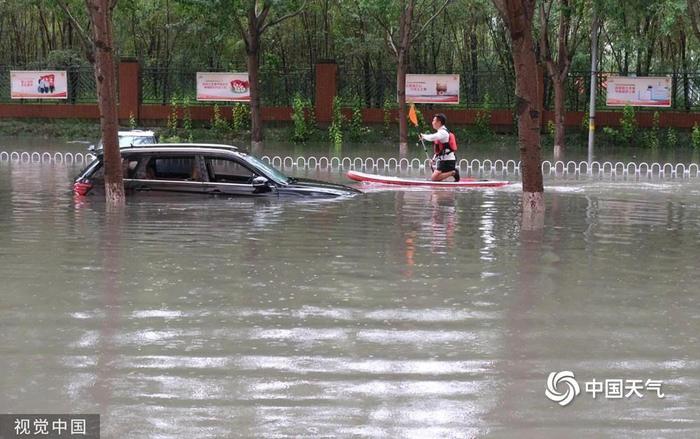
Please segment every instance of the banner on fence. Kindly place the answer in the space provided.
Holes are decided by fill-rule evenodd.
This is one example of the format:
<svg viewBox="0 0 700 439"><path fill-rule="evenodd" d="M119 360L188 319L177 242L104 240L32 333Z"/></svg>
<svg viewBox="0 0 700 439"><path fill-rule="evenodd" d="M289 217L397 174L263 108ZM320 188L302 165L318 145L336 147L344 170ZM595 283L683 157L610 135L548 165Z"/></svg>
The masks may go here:
<svg viewBox="0 0 700 439"><path fill-rule="evenodd" d="M11 99L67 99L67 75L66 71L10 71L11 85Z"/></svg>
<svg viewBox="0 0 700 439"><path fill-rule="evenodd" d="M428 75L420 74L406 74L406 101L410 103L429 103L452 104L459 104L459 88L460 86L459 75L449 74L432 74Z"/></svg>
<svg viewBox="0 0 700 439"><path fill-rule="evenodd" d="M196 100L201 101L250 101L250 90L248 76L247 72L241 73L219 72L215 73L207 72L198 72L196 76L197 78L197 95Z"/></svg>
<svg viewBox="0 0 700 439"><path fill-rule="evenodd" d="M671 107L671 77L628 77L612 76L607 78L607 95L606 104L609 106L623 106L627 105L634 106L667 107Z"/></svg>

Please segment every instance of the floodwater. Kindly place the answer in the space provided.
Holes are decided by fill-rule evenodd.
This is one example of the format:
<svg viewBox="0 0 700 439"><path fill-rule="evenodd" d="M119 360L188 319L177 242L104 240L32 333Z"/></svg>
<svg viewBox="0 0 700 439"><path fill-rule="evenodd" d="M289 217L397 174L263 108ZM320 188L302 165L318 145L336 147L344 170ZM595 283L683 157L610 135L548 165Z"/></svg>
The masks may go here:
<svg viewBox="0 0 700 439"><path fill-rule="evenodd" d="M104 438L347 437L398 438L520 437L524 438L697 437L700 431L700 270L700 179L624 181L549 179L546 183L547 213L543 230L533 231L520 228L519 189L456 191L372 191L354 198L321 202L237 199L174 200L130 199L123 214L107 214L101 199L74 200L69 184L79 167L53 163L0 162L0 413L100 413ZM564 408L544 395L549 373L571 370L581 392ZM623 386L645 385L621 399L585 391L592 381L622 380ZM338 172L323 177L345 182ZM661 382L660 398L652 381ZM566 390L566 379L553 390Z"/></svg>

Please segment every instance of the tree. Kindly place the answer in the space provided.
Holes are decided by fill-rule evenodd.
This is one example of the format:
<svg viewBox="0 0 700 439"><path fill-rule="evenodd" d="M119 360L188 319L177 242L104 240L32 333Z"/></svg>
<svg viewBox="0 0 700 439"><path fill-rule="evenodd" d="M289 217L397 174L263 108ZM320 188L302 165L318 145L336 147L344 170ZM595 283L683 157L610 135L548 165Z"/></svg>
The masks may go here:
<svg viewBox="0 0 700 439"><path fill-rule="evenodd" d="M245 46L250 87L251 125L251 142L253 149L260 148L263 139L259 73L260 67L261 37L266 30L280 23L301 13L305 6L306 0L302 4L299 8L294 11L285 14L279 3L287 4L290 3L270 0L241 0L240 6L245 10L243 16L247 18L246 24L238 15L234 17L234 22L244 42ZM233 8L235 13L239 13L239 8Z"/></svg>
<svg viewBox="0 0 700 439"><path fill-rule="evenodd" d="M535 0L492 0L502 17L508 29L512 45L512 54L516 75L516 112L518 120L518 134L520 146L521 167L523 190L523 201L522 205L524 216L544 212L543 179L541 168L540 135L541 121L541 103L539 99L539 89L538 72L532 30L535 7Z"/></svg>
<svg viewBox="0 0 700 439"><path fill-rule="evenodd" d="M85 0L91 27L91 35L84 31L79 22L74 18L64 0L58 0L60 5L78 30L84 42L88 59L94 64L94 68L103 145L105 194L108 207L118 207L123 206L125 201L121 159L118 141L118 120L116 90L116 67L114 61L114 49L112 27L112 17L117 0Z"/></svg>
<svg viewBox="0 0 700 439"><path fill-rule="evenodd" d="M687 0L687 4L688 12L692 24L692 28L698 40L700 41L700 2L697 0Z"/></svg>
<svg viewBox="0 0 700 439"><path fill-rule="evenodd" d="M565 128L564 119L566 110L565 106L566 94L565 84L570 71L573 57L582 35L579 29L582 22L584 0L544 0L540 5L540 54L553 85L554 93L554 114L555 124L554 147L554 160L563 160L565 145ZM558 22L554 30L557 35L557 43L556 55L552 51L550 39L551 17L554 6L558 6L553 10L558 16Z"/></svg>
<svg viewBox="0 0 700 439"><path fill-rule="evenodd" d="M385 33L387 43L397 62L396 73L398 102L399 128L399 148L402 155L406 154L408 146L408 130L406 108L406 96L405 92L409 53L411 46L425 31L434 19L443 11L451 0L445 0L436 5L435 1L405 0L396 1L392 0L364 1L363 5L378 22ZM398 20L398 27L395 25Z"/></svg>

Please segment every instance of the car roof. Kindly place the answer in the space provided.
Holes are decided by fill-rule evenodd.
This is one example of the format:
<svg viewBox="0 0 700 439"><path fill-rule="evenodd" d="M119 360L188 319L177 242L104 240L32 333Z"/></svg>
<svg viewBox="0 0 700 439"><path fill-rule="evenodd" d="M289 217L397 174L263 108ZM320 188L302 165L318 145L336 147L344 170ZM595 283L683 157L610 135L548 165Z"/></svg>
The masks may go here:
<svg viewBox="0 0 700 439"><path fill-rule="evenodd" d="M219 152L224 151L235 152L239 152L237 147L231 145L215 144L207 144L203 143L197 144L151 144L147 146L142 146L138 148L124 147L120 148L124 151L132 153L167 152L181 152L189 150L199 152Z"/></svg>
<svg viewBox="0 0 700 439"><path fill-rule="evenodd" d="M127 137L125 136L138 137L152 137L155 135L153 131L147 130L129 130L127 131L118 131L118 136L122 136Z"/></svg>

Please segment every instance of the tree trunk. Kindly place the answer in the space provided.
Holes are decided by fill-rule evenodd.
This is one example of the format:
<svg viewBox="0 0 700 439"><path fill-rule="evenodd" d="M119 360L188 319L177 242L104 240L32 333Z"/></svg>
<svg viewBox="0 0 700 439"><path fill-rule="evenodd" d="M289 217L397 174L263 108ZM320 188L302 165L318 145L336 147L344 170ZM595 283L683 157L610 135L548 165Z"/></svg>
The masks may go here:
<svg viewBox="0 0 700 439"><path fill-rule="evenodd" d="M123 206L125 202L121 160L118 142L118 120L116 96L116 77L114 60L113 45L111 0L86 0L92 28L93 41L95 60L95 75L103 143L104 147L104 174L106 202L108 207L118 207Z"/></svg>
<svg viewBox="0 0 700 439"><path fill-rule="evenodd" d="M475 24L469 33L470 63L471 70L470 75L471 80L470 83L470 95L473 103L477 103L478 97L478 40L476 32L476 26Z"/></svg>
<svg viewBox="0 0 700 439"><path fill-rule="evenodd" d="M554 161L561 161L564 159L565 143L565 89L564 85L565 77L559 76L553 79L552 83L554 91L554 115L555 123L554 146Z"/></svg>
<svg viewBox="0 0 700 439"><path fill-rule="evenodd" d="M691 27L699 42L700 40L700 4L695 0L687 0L688 13L690 17L691 23Z"/></svg>
<svg viewBox="0 0 700 439"><path fill-rule="evenodd" d="M541 123L541 111L539 97L539 77L532 33L532 27L535 4L535 0L493 0L508 28L512 43L512 56L514 64L516 77L516 112L518 119L518 133L520 148L522 181L523 189L522 205L523 211L523 222L544 211L543 180L541 169L540 135Z"/></svg>
<svg viewBox="0 0 700 439"><path fill-rule="evenodd" d="M406 84L406 74L407 68L405 58L405 54L400 53L398 58L397 73L397 84L398 106L399 132L399 152L401 157L406 156L408 151L408 130L406 110L406 94L405 90Z"/></svg>
<svg viewBox="0 0 700 439"><path fill-rule="evenodd" d="M257 149L261 146L263 139L262 121L260 95L259 80L259 36L256 32L251 32L250 37L250 43L247 55L247 62L250 90L251 131L251 147Z"/></svg>
<svg viewBox="0 0 700 439"><path fill-rule="evenodd" d="M396 49L397 63L397 84L398 106L399 130L399 152L401 156L407 155L408 149L408 131L406 109L406 98L405 93L408 51L410 46L411 30L415 0L410 0L406 3L402 1L399 29L399 43Z"/></svg>

